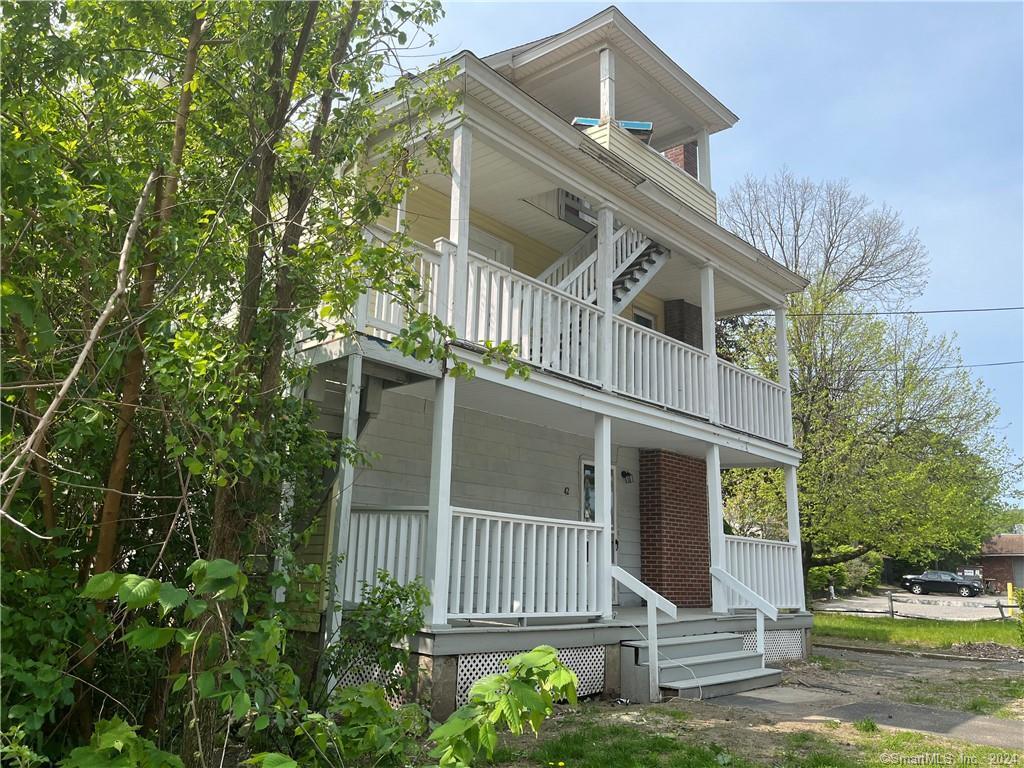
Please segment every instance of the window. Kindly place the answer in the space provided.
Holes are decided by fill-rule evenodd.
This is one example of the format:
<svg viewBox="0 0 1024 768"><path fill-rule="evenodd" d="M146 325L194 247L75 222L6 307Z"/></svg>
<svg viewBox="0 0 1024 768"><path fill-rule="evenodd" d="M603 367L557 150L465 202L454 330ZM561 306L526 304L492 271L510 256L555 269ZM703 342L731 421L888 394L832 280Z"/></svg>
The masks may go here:
<svg viewBox="0 0 1024 768"><path fill-rule="evenodd" d="M653 315L639 310L634 310L633 315L633 322L639 325L654 330L655 320Z"/></svg>
<svg viewBox="0 0 1024 768"><path fill-rule="evenodd" d="M581 520L585 522L594 522L596 518L596 509L595 466L592 462L584 461L581 465ZM612 515L613 521L615 516L615 468L613 465L611 469L612 493Z"/></svg>
<svg viewBox="0 0 1024 768"><path fill-rule="evenodd" d="M512 244L485 231L479 229L471 225L469 229L469 249L474 253L485 258L502 264L509 267L513 267L513 248Z"/></svg>

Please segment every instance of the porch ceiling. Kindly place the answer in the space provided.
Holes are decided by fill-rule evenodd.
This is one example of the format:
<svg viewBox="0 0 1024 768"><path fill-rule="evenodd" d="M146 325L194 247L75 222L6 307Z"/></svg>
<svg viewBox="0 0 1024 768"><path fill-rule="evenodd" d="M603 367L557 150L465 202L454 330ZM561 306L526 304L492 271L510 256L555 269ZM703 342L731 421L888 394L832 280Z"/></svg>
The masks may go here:
<svg viewBox="0 0 1024 768"><path fill-rule="evenodd" d="M509 385L477 379L459 382L456 388L456 406L593 439L595 412L565 403L527 393ZM612 441L615 445L639 448L668 450L685 455L703 459L707 446L705 442L634 422L612 418ZM751 453L723 446L719 449L722 467L776 466L777 465ZM434 386L431 380L399 388L401 392L429 400L433 400Z"/></svg>

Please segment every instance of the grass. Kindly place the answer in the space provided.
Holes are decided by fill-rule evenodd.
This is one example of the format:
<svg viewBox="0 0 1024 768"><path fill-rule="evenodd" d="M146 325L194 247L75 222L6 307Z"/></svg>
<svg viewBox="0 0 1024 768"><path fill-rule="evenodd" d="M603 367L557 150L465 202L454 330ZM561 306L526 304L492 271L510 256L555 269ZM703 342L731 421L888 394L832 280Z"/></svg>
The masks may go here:
<svg viewBox="0 0 1024 768"><path fill-rule="evenodd" d="M779 766L790 768L878 768L895 764L1020 765L1022 753L946 740L933 735L883 729L870 719L853 724L830 721L800 724L800 730L778 729L759 724L755 734L744 720L717 720L713 728L702 722L703 710L695 709L686 717L676 717L670 705L643 709L635 720L623 723L621 710L593 707L582 716L543 735L540 741L518 740L512 749L502 748L495 764L528 768L704 768L765 768Z"/></svg>
<svg viewBox="0 0 1024 768"><path fill-rule="evenodd" d="M929 619L892 619L888 617L871 617L818 613L814 617L813 636L865 641L922 648L948 649L957 644L970 643L993 642L1011 646L1019 645L1018 629L1014 621L948 621Z"/></svg>
<svg viewBox="0 0 1024 768"><path fill-rule="evenodd" d="M1011 719L1020 716L1010 705L1024 698L1024 680L1006 673L986 674L976 672L971 675L960 675L939 679L913 678L910 685L903 687L900 692L908 703L941 707Z"/></svg>

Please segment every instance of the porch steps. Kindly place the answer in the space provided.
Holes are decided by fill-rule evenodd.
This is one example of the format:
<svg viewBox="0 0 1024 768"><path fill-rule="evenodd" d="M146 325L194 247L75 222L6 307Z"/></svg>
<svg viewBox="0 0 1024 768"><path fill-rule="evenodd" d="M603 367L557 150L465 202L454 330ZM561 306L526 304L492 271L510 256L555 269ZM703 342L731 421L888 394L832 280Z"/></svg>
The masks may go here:
<svg viewBox="0 0 1024 768"><path fill-rule="evenodd" d="M706 699L778 684L781 680L781 671L763 667L762 654L743 650L743 637L737 633L717 632L704 634L659 637L658 648L659 681L663 692L667 696ZM647 683L650 659L649 644L646 640L624 641L621 645L621 667L623 695L634 700L641 701L648 699ZM672 626L660 624L659 632Z"/></svg>

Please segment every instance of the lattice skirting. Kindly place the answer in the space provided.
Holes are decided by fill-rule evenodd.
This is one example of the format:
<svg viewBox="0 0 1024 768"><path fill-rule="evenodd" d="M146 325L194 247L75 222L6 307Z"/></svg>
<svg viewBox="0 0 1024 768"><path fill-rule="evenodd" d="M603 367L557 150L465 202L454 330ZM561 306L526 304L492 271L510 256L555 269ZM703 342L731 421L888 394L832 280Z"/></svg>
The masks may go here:
<svg viewBox="0 0 1024 768"><path fill-rule="evenodd" d="M403 672L401 665L397 665L392 672L388 674L377 662L365 662L361 659L357 663L343 673L339 679L339 686L344 687L362 685L368 683L374 683L386 688L387 683L400 676ZM408 702L408 695L405 691L394 695L390 695L386 697L391 705L396 707Z"/></svg>
<svg viewBox="0 0 1024 768"><path fill-rule="evenodd" d="M765 630L765 663L770 664L778 661L802 659L805 655L804 630ZM743 650L748 651L756 651L756 631L743 632Z"/></svg>
<svg viewBox="0 0 1024 768"><path fill-rule="evenodd" d="M576 674L579 680L578 695L585 696L600 693L604 688L605 664L605 652L603 646L590 646L558 649L558 658ZM456 707L460 707L467 702L470 688L480 678L508 670L503 661L517 654L513 652L489 652L483 653L460 655L458 659L457 676Z"/></svg>

